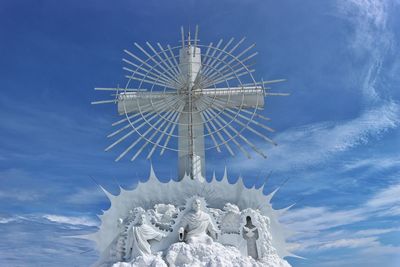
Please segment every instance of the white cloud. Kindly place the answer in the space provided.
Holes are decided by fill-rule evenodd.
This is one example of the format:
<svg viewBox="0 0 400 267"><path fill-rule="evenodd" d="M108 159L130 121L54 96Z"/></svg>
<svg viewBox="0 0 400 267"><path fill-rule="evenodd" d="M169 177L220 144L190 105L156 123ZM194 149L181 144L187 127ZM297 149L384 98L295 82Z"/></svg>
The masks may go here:
<svg viewBox="0 0 400 267"><path fill-rule="evenodd" d="M355 248L358 247L375 247L379 248L383 246L379 241L379 236L388 233L400 231L399 227L383 228L372 228L355 231L339 229L342 227L369 220L374 217L385 216L389 215L396 216L400 216L400 183L388 187L378 192L361 205L359 207L345 210L335 210L324 207L306 207L287 212L283 216L281 221L286 224L289 228L300 233L292 240L301 245L297 250L329 249L343 247ZM391 213L393 207L398 207L398 213ZM397 248L387 248L389 251L398 249Z"/></svg>
<svg viewBox="0 0 400 267"><path fill-rule="evenodd" d="M397 232L400 231L400 228L383 228L381 229L373 229L361 230L354 233L355 236L374 236L389 233L393 232Z"/></svg>
<svg viewBox="0 0 400 267"><path fill-rule="evenodd" d="M318 247L318 249L325 249L344 248L351 248L366 247L377 246L380 244L379 243L375 237L366 237L364 238L343 239L336 240L329 242L325 243Z"/></svg>
<svg viewBox="0 0 400 267"><path fill-rule="evenodd" d="M29 201L34 201L39 199L43 197L42 196L40 193L34 191L28 190L20 191L22 190L11 190L7 191L0 191L0 200L1 198L6 199L12 199L18 201L25 202Z"/></svg>
<svg viewBox="0 0 400 267"><path fill-rule="evenodd" d="M369 156L368 154L368 157L363 159L358 159L344 164L343 169L346 171L350 171L359 168L371 167L375 169L387 169L400 166L400 157L396 155L394 156L375 156L373 155Z"/></svg>
<svg viewBox="0 0 400 267"><path fill-rule="evenodd" d="M398 115L400 112L400 106L394 103L386 103L378 107L366 111L360 116L351 120L339 122L329 122L314 124L288 130L278 135L275 139L279 145L273 148L265 146L263 150L268 151L269 159L266 161L262 159L256 158L250 161L246 161L246 165L242 164L230 164L233 166L242 169L253 169L259 166L267 165L280 171L292 169L302 168L322 163L338 153L346 151L358 145L368 143L370 138L377 138L383 133L391 129L397 128L400 124L400 118ZM239 157L235 160L239 163L243 162L243 158Z"/></svg>
<svg viewBox="0 0 400 267"><path fill-rule="evenodd" d="M7 217L9 218L0 218L0 224L5 224L16 221L16 218L12 217Z"/></svg>
<svg viewBox="0 0 400 267"><path fill-rule="evenodd" d="M90 218L86 217L70 217L57 215L47 214L48 215L43 215L43 219L44 218L52 222L64 224L76 225L93 226L98 226L98 222Z"/></svg>
<svg viewBox="0 0 400 267"><path fill-rule="evenodd" d="M395 206L400 206L400 184L396 184L386 189L384 189L379 192L371 199L367 202L367 206L373 208L381 208Z"/></svg>

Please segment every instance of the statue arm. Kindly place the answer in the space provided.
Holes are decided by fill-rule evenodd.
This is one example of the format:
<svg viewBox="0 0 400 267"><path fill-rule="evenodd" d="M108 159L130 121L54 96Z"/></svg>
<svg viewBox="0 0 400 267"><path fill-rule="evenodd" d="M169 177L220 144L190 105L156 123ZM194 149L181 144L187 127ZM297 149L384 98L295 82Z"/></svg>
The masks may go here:
<svg viewBox="0 0 400 267"><path fill-rule="evenodd" d="M210 217L209 222L207 229L208 231L214 239L217 239L218 237L218 231L214 226L214 225L212 221Z"/></svg>

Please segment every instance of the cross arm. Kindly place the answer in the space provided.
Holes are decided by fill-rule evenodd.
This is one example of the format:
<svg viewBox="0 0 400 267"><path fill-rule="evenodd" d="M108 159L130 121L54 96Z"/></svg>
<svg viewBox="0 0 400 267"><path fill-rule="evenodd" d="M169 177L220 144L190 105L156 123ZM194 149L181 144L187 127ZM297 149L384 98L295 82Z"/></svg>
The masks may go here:
<svg viewBox="0 0 400 267"><path fill-rule="evenodd" d="M121 115L127 113L140 112L145 112L151 107L159 104L165 101L172 96L176 96L176 92L124 92L118 94L117 101L118 113Z"/></svg>
<svg viewBox="0 0 400 267"><path fill-rule="evenodd" d="M263 86L243 86L241 87L213 88L202 89L195 93L217 99L220 103L223 102L225 107L232 108L240 108L238 107L247 108L264 108L264 100L265 92Z"/></svg>

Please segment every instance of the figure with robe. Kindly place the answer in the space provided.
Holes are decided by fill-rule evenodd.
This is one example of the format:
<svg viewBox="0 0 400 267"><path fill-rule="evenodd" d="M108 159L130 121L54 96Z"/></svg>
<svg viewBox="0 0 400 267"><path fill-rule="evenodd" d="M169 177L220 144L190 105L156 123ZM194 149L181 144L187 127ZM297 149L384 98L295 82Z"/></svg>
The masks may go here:
<svg viewBox="0 0 400 267"><path fill-rule="evenodd" d="M210 215L207 213L201 210L201 200L198 198L194 198L191 205L191 210L186 213L183 217L181 223L181 227L179 230L179 240L184 241L189 244L194 243L203 243L210 244L213 242L213 238L217 240L218 231L214 225Z"/></svg>
<svg viewBox="0 0 400 267"><path fill-rule="evenodd" d="M128 244L130 244L129 249L129 255L131 259L140 256L152 255L151 246L149 240L155 240L160 241L165 235L155 230L154 228L147 224L146 217L145 213L136 215L138 216L136 222L132 227L129 232L128 239Z"/></svg>
<svg viewBox="0 0 400 267"><path fill-rule="evenodd" d="M247 243L247 252L248 256L251 256L252 258L257 260L259 258L258 254L257 241L259 237L257 226L253 225L252 220L250 216L246 216L246 223L243 227L242 234Z"/></svg>

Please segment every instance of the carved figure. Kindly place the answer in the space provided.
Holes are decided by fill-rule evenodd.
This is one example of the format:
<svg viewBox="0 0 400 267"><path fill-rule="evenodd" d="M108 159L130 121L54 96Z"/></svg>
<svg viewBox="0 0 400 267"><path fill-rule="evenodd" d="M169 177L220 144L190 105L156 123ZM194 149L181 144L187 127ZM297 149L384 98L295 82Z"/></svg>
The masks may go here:
<svg viewBox="0 0 400 267"><path fill-rule="evenodd" d="M148 240L155 240L160 241L165 235L155 230L154 228L147 224L145 212L137 215L136 223L134 224L129 232L128 239L128 244L130 244L130 258L140 256L150 255L152 253L150 244Z"/></svg>
<svg viewBox="0 0 400 267"><path fill-rule="evenodd" d="M250 216L246 216L246 224L243 228L242 235L243 233L243 237L247 242L247 253L249 257L250 255L253 259L257 259L259 258L258 254L257 241L259 237L258 231L257 227L253 224Z"/></svg>
<svg viewBox="0 0 400 267"><path fill-rule="evenodd" d="M217 239L218 235L218 231L214 225L210 215L205 212L201 210L201 200L198 198L194 198L191 204L191 210L186 213L183 217L181 222L181 226L179 230L179 241L185 241L190 244L191 243L205 243L209 244L213 242L212 238Z"/></svg>

